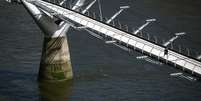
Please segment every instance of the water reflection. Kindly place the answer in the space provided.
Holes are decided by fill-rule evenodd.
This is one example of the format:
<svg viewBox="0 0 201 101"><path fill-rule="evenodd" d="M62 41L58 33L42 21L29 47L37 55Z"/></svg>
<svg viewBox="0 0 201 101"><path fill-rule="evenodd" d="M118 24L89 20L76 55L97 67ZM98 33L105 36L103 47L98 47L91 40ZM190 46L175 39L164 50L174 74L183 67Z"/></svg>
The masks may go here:
<svg viewBox="0 0 201 101"><path fill-rule="evenodd" d="M40 97L40 101L68 101L68 97L71 95L73 82L72 81L69 81L65 82L59 82L55 83L45 82L39 83Z"/></svg>

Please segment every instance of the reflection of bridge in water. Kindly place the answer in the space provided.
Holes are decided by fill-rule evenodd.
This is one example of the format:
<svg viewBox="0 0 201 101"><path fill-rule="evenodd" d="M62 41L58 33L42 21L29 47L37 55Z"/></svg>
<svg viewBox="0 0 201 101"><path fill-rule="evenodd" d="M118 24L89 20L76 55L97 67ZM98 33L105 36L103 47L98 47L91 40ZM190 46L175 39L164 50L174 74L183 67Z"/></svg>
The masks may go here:
<svg viewBox="0 0 201 101"><path fill-rule="evenodd" d="M178 38L179 35L182 35L186 33L177 33L176 36L171 39L167 42L162 45L150 40L142 37L135 35L140 33L142 29L155 20L156 19L151 19L147 20L147 22L132 33L129 32L127 26L124 26L125 31L121 29L122 27L120 23L120 28L115 27L112 22L115 18L119 14L125 9L129 8L128 6L124 6L113 16L108 20L104 21L102 17L97 18L94 12L92 17L89 12L87 12L90 8L95 2L96 0L89 4L85 9L80 12L80 6L84 5L83 0L79 0L72 9L66 8L61 6L66 0L63 1L57 4L49 2L38 0L22 0L23 4L28 10L36 21L40 27L45 33L46 39L48 35L52 38L46 40L51 40L60 37L65 37L65 33L70 26L79 30L83 29L87 31L94 36L100 39L107 39L106 43L109 43L117 45L123 48L128 49L128 51L135 50L142 53L149 57L154 58L158 60L176 67L180 67L184 70L190 71L192 74L196 74L201 75L201 61L197 59L192 57L176 51L172 49L167 49L167 45L171 44L174 40ZM69 73L68 68L66 71L66 67L59 67L59 69L55 66L51 66L51 71L47 71L50 69L48 68L44 68L40 71L42 71L44 78L53 79L57 78L62 79L62 75L57 73L50 77L48 76L52 70L56 71L58 70L65 71L64 76L70 76L65 73ZM68 46L61 46L64 44L60 42L60 46L57 46L50 50L45 48L44 53L54 54L54 56L48 56L48 54L44 55L43 61L46 61L41 64L47 64L47 59L57 59L57 53L51 51L57 51L63 48L68 48ZM56 27L52 26L51 21L53 21ZM63 53L58 55L62 58ZM49 41L48 44L53 43ZM69 61L71 60L66 59ZM60 59L61 60L64 58ZM56 64L58 63L53 63Z"/></svg>
<svg viewBox="0 0 201 101"><path fill-rule="evenodd" d="M71 94L72 92L72 86L73 88L72 83L73 85L72 81L66 81L68 82L50 83L44 82L39 84L39 86L40 93L41 99L40 97L41 101L66 101Z"/></svg>

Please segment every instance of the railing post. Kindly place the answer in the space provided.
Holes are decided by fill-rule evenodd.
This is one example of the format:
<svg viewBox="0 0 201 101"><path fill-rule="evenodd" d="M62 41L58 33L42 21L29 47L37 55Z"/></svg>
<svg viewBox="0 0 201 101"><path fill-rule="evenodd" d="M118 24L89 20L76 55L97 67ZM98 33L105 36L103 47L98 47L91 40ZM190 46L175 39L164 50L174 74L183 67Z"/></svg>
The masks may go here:
<svg viewBox="0 0 201 101"><path fill-rule="evenodd" d="M122 29L122 27L120 21L118 21L119 28Z"/></svg>
<svg viewBox="0 0 201 101"><path fill-rule="evenodd" d="M96 15L94 11L93 14L93 18L96 19Z"/></svg>
<svg viewBox="0 0 201 101"><path fill-rule="evenodd" d="M173 47L173 43L171 43L171 49L175 48Z"/></svg>
<svg viewBox="0 0 201 101"><path fill-rule="evenodd" d="M115 21L113 19L112 24L114 27L115 25Z"/></svg>
<svg viewBox="0 0 201 101"><path fill-rule="evenodd" d="M142 31L139 31L141 37L143 37L143 35Z"/></svg>
<svg viewBox="0 0 201 101"><path fill-rule="evenodd" d="M181 45L179 45L179 51L181 54Z"/></svg>
<svg viewBox="0 0 201 101"><path fill-rule="evenodd" d="M147 39L150 40L150 36L147 32Z"/></svg>
<svg viewBox="0 0 201 101"><path fill-rule="evenodd" d="M190 56L190 51L187 47L186 49L187 51L187 55Z"/></svg>
<svg viewBox="0 0 201 101"><path fill-rule="evenodd" d="M129 31L128 25L126 23L125 27L127 32Z"/></svg>
<svg viewBox="0 0 201 101"><path fill-rule="evenodd" d="M154 42L157 43L158 43L158 40L156 36L154 36Z"/></svg>

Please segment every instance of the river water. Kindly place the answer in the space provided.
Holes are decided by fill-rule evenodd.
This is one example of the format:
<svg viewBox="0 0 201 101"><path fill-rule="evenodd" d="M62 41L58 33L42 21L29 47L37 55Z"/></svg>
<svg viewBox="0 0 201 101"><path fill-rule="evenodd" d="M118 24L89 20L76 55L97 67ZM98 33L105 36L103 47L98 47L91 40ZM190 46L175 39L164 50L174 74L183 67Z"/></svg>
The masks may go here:
<svg viewBox="0 0 201 101"><path fill-rule="evenodd" d="M141 54L134 52L131 54L110 44L106 44L90 35L84 31L79 31L72 29L67 33L69 42L73 69L74 71L74 80L70 82L53 84L47 83L42 84L37 82L37 78L42 48L43 35L31 17L23 7L22 5L16 4L9 4L1 0L0 3L0 101L201 101L201 84L200 80L191 80L178 76L170 76L171 73L183 72L181 70L164 64L160 65L140 59L136 59L136 56L141 56ZM167 40L176 32L180 32L184 31L188 34L174 42L174 48L177 49L177 45L181 45L182 51L186 52L184 47L188 47L191 51L190 55L194 56L201 54L201 12L201 2L198 0L168 0L164 1L160 0L102 0L103 15L109 17L118 10L118 7L122 5L131 5L130 9L124 12L117 18L123 23L136 28L144 23L147 18L155 18L158 20L143 31L157 37L161 40ZM192 76L187 73L182 73L186 76ZM95 6L92 11L96 9Z"/></svg>

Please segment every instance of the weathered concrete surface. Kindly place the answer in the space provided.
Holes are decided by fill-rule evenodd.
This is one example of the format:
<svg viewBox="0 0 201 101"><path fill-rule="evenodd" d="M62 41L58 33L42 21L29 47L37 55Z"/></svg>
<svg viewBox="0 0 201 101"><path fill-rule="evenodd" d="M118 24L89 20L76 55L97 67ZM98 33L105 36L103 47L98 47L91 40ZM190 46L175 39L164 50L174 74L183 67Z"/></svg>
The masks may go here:
<svg viewBox="0 0 201 101"><path fill-rule="evenodd" d="M30 3L25 0L22 0L22 2L24 6L33 18L34 19L36 23L43 32L45 37L44 40L40 66L38 80L41 81L49 81L53 82L58 81L64 81L69 80L73 78L73 74L71 65L69 49L67 41L66 33L68 30L70 26L70 25L64 22L58 24L54 22L59 19L52 17L48 15L43 11L42 11L37 7L34 5Z"/></svg>
<svg viewBox="0 0 201 101"><path fill-rule="evenodd" d="M41 60L39 73L38 80L41 81L60 81L69 80L73 78L73 74L71 65L69 49L67 41L67 39L64 35L64 37L58 37L54 38L50 37L45 37L44 39L42 55Z"/></svg>

